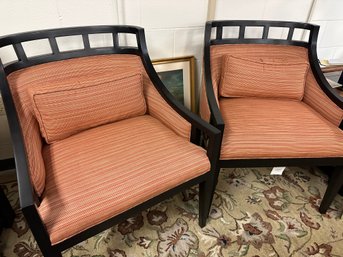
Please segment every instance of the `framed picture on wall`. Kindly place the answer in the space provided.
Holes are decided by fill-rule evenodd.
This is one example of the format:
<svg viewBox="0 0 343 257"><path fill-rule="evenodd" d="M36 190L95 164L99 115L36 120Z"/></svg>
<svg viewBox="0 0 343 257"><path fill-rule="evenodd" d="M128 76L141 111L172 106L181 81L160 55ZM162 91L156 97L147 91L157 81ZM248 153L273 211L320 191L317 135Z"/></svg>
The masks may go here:
<svg viewBox="0 0 343 257"><path fill-rule="evenodd" d="M170 58L166 59L162 59L153 61L154 67L160 78L167 88L176 99L190 110L195 112L195 102L194 65L194 56L185 56L187 57Z"/></svg>

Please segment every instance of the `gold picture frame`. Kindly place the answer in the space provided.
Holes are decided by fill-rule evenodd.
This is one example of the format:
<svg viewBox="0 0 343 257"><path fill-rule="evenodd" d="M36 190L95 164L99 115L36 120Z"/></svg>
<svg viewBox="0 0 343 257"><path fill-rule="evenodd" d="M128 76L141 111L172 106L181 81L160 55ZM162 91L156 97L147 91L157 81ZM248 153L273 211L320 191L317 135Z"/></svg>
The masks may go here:
<svg viewBox="0 0 343 257"><path fill-rule="evenodd" d="M195 60L194 56L187 56L183 57L171 58L155 60L152 62L157 73L164 84L174 97L190 110L194 113L196 111L195 100L195 72L194 70Z"/></svg>

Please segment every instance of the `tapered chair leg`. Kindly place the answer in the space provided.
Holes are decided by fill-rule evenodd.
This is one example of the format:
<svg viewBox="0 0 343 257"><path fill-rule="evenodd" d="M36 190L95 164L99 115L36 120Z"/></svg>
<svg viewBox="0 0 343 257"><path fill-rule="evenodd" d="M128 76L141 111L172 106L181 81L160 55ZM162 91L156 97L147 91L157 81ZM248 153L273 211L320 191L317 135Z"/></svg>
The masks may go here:
<svg viewBox="0 0 343 257"><path fill-rule="evenodd" d="M325 193L320 206L319 208L319 212L323 214L327 211L330 205L342 186L343 186L343 167L335 167L335 168L332 175L330 179Z"/></svg>
<svg viewBox="0 0 343 257"><path fill-rule="evenodd" d="M22 208L22 211L26 219L26 220L30 220L30 221L29 225L32 233L44 257L62 257L62 254L51 245L51 242L49 236L46 231L45 228L41 222L39 215L34 206L28 206L30 207Z"/></svg>
<svg viewBox="0 0 343 257"><path fill-rule="evenodd" d="M214 193L215 185L215 180L214 176L210 176L207 180L199 184L199 226L203 228L206 224L207 219L209 215L210 209L212 202Z"/></svg>

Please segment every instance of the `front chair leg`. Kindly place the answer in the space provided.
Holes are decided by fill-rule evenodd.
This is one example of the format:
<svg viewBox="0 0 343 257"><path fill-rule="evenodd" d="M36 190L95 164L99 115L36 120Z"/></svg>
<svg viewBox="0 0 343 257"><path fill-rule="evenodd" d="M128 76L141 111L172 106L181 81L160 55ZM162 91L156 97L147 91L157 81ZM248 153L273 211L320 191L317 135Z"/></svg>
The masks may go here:
<svg viewBox="0 0 343 257"><path fill-rule="evenodd" d="M199 226L203 228L206 224L207 219L209 215L210 209L211 206L214 193L215 185L215 179L213 175L211 174L205 181L200 183L199 186Z"/></svg>
<svg viewBox="0 0 343 257"><path fill-rule="evenodd" d="M61 252L51 245L51 242L48 234L47 233L38 213L35 206L29 206L21 209L28 223L32 233L44 257L62 257L62 256Z"/></svg>
<svg viewBox="0 0 343 257"><path fill-rule="evenodd" d="M335 167L335 168L331 177L329 180L327 188L318 211L323 214L327 211L330 205L342 186L343 186L343 167Z"/></svg>

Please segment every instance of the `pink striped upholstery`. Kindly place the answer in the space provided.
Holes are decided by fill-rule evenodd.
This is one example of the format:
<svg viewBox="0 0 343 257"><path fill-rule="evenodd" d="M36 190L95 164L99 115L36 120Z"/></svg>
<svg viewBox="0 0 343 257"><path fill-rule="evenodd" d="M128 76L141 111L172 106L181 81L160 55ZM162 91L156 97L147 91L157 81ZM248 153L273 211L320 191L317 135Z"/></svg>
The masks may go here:
<svg viewBox="0 0 343 257"><path fill-rule="evenodd" d="M279 60L264 58L242 58L232 55L224 55L222 63L223 68L219 88L220 95L224 97L255 97L278 98L286 98L300 100L303 98L306 77L309 65L308 63L302 60L283 59Z"/></svg>
<svg viewBox="0 0 343 257"><path fill-rule="evenodd" d="M63 80L52 83L46 86L34 86L30 90L32 96L35 115L40 125L41 132L47 143L52 143L53 141L60 140L84 130L108 123L145 114L146 110L146 106L143 91L142 73L133 74L128 73L106 74L97 77L89 76L77 77L67 80Z"/></svg>
<svg viewBox="0 0 343 257"><path fill-rule="evenodd" d="M309 105L315 110L328 120L337 126L339 126L343 119L343 110L330 100L327 95L323 93L322 89L320 87L317 83L311 70L307 78L307 79L303 101Z"/></svg>
<svg viewBox="0 0 343 257"><path fill-rule="evenodd" d="M190 136L191 124L180 116L180 115L171 108L161 96L155 88L149 78L146 76L144 80L145 89L145 93L148 109L148 113L162 122L166 126L172 130L178 135L189 140Z"/></svg>
<svg viewBox="0 0 343 257"><path fill-rule="evenodd" d="M230 45L219 45L211 46L211 71L214 91L217 96L218 94L218 89L222 72L222 57L225 55L230 55L239 56L242 58L258 58L281 59L304 60L304 62L308 62L308 52L306 48L294 46L280 45L266 45L244 44L232 44ZM308 104L336 126L338 126L342 120L343 115L343 111L338 107L322 92L314 78L310 68L307 76L303 101ZM200 114L204 119L208 120L209 116L209 111L204 90L202 92L200 106Z"/></svg>
<svg viewBox="0 0 343 257"><path fill-rule="evenodd" d="M204 75L203 74L202 81L202 86L200 96L199 111L201 118L208 122L210 122L210 118L211 112L209 108L207 96L206 92ZM219 102L218 91L214 85L214 93L217 104L219 107Z"/></svg>
<svg viewBox="0 0 343 257"><path fill-rule="evenodd" d="M150 115L145 115L90 129L44 147L43 155L46 164L47 176L46 187L42 202L38 209L47 229L53 245L73 235L125 211L153 197L193 178L205 173L211 168L205 150L178 136Z"/></svg>
<svg viewBox="0 0 343 257"><path fill-rule="evenodd" d="M22 128L31 179L35 190L40 196L43 191L45 186L45 175L44 163L41 155L42 141L38 123L35 117L32 102L32 97L29 92L32 87L46 89L49 85L63 83L63 81L70 81L85 78L93 81L102 78L106 79L111 78L117 74L125 75L126 74L143 74L145 96L149 113L166 124L179 135L189 138L190 130L190 125L181 117L170 108L158 93L154 90L142 64L140 57L135 55L105 55L85 57L47 63L30 67L11 73L8 77L8 79L15 104L19 117L21 128Z"/></svg>
<svg viewBox="0 0 343 257"><path fill-rule="evenodd" d="M222 98L220 101L220 107L226 127L224 132L221 153L221 159L243 159L284 158L310 158L333 157L343 157L343 131L331 123L305 103L297 101L276 99L250 98L238 98L226 99Z"/></svg>

